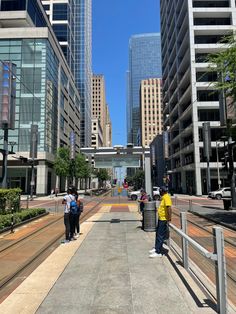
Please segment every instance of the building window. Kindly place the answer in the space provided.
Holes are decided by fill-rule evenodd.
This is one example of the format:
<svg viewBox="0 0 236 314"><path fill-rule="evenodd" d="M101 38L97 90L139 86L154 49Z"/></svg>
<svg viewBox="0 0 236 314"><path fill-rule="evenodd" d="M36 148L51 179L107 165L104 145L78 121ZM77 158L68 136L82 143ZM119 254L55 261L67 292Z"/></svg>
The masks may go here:
<svg viewBox="0 0 236 314"><path fill-rule="evenodd" d="M58 3L57 4L53 4L53 20L67 20L67 16L68 16L67 12L68 8L68 4Z"/></svg>

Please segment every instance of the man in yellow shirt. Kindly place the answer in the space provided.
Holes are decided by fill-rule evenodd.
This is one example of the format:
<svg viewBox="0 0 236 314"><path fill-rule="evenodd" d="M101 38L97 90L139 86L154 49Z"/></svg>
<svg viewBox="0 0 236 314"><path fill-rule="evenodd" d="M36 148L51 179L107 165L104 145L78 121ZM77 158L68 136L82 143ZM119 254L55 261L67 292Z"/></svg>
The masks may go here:
<svg viewBox="0 0 236 314"><path fill-rule="evenodd" d="M172 202L170 196L167 191L167 188L164 186L160 188L161 197L162 195L160 205L158 209L158 222L156 230L156 235L155 248L148 252L150 253L149 257L151 258L158 257L162 257L162 254L161 254L163 243L166 237L168 228L168 224L171 220L171 216L172 212L171 210Z"/></svg>

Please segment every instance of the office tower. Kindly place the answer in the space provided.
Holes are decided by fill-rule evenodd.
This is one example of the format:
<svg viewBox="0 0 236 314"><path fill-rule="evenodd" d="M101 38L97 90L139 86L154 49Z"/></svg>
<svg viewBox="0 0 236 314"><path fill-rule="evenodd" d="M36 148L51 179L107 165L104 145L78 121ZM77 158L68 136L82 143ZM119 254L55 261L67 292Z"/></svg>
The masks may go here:
<svg viewBox="0 0 236 314"><path fill-rule="evenodd" d="M151 79L141 80L140 97L141 121L141 145L144 147L149 145L157 135L162 133L163 128L162 99L162 80L158 78Z"/></svg>
<svg viewBox="0 0 236 314"><path fill-rule="evenodd" d="M99 118L92 118L92 130L91 147L97 148L103 146L103 137L102 130Z"/></svg>
<svg viewBox="0 0 236 314"><path fill-rule="evenodd" d="M76 85L79 91L81 102L81 147L89 147L91 144L91 122L92 80L92 4L92 0L74 0L70 1L66 0L42 0L44 7L65 55L74 75Z"/></svg>
<svg viewBox="0 0 236 314"><path fill-rule="evenodd" d="M102 146L106 146L106 131L107 117L107 113L109 116L108 108L106 102L105 84L105 80L103 75L93 75L93 88L92 113L92 117L94 118L98 118L100 121L100 123L102 131L102 138L103 138L102 142Z"/></svg>
<svg viewBox="0 0 236 314"><path fill-rule="evenodd" d="M65 178L61 178L60 183L56 180L53 164L57 148L61 146L70 146L70 132L73 131L78 139L80 135L80 109L79 94L73 80L73 75L66 61L43 8L40 0L30 0L20 1L2 0L0 10L0 60L8 60L16 64L16 103L15 130L9 130L9 142L14 143L15 158L8 156L8 187L20 187L25 194L29 192L31 176L31 166L30 162L23 164L19 156L30 158L31 125L38 125L38 156L35 162L36 172L36 195L50 194L51 189L56 187L65 190ZM76 151L80 150L77 142ZM0 130L0 138L2 135L2 130Z"/></svg>
<svg viewBox="0 0 236 314"><path fill-rule="evenodd" d="M140 88L141 80L149 78L162 78L161 67L161 49L160 34L156 33L151 33L149 34L145 34L135 35L130 38L129 45L129 70L127 74L127 142L129 143L140 144L140 125Z"/></svg>
<svg viewBox="0 0 236 314"><path fill-rule="evenodd" d="M217 79L217 73L209 73L207 59L208 53L219 52L222 48L221 39L227 34L232 33L235 28L236 17L235 1L231 0L225 1L216 1L212 0L202 1L193 0L173 1L161 0L161 24L163 79L164 128L169 129L169 143L171 183L175 191L192 192L200 195L207 192L207 165L203 150L203 122L210 122L212 155L210 161L211 189L218 188L218 182L217 169L219 165L217 161L217 147L221 134L219 115L219 95L211 83ZM223 172L220 178L223 182Z"/></svg>

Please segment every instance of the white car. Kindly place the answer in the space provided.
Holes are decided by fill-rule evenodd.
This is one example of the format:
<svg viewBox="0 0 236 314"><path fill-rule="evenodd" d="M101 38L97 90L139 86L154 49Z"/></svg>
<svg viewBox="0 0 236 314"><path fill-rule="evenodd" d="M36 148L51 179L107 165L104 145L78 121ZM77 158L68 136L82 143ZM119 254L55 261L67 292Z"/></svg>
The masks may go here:
<svg viewBox="0 0 236 314"><path fill-rule="evenodd" d="M138 191L132 191L128 192L128 197L132 199L130 200L137 200L141 195L141 190L136 190ZM153 199L155 200L159 200L160 198L160 188L158 187L153 187Z"/></svg>
<svg viewBox="0 0 236 314"><path fill-rule="evenodd" d="M231 191L230 187L224 187L226 188L221 188L215 191L209 192L208 197L213 199L217 199L219 200L223 198L230 198L231 196Z"/></svg>
<svg viewBox="0 0 236 314"><path fill-rule="evenodd" d="M160 187L155 187L154 185L153 190L153 199L156 200L160 200L160 196L161 198L160 193Z"/></svg>

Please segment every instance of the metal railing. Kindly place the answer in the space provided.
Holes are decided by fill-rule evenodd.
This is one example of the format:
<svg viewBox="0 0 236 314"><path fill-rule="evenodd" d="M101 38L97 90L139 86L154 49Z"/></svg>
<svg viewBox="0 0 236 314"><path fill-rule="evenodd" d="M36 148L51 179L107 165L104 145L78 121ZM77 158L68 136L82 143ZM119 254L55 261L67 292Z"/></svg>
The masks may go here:
<svg viewBox="0 0 236 314"><path fill-rule="evenodd" d="M174 230L177 234L181 236L182 242L182 259L184 268L189 272L189 251L188 247L190 243L199 253L200 253L205 257L214 261L215 265L216 287L217 312L221 314L227 314L227 292L226 266L224 250L224 240L223 229L219 227L213 227L214 250L215 251L211 252L206 249L197 242L187 235L187 225L186 212L180 212L181 224L181 229L178 228L171 223L169 224L170 228Z"/></svg>

